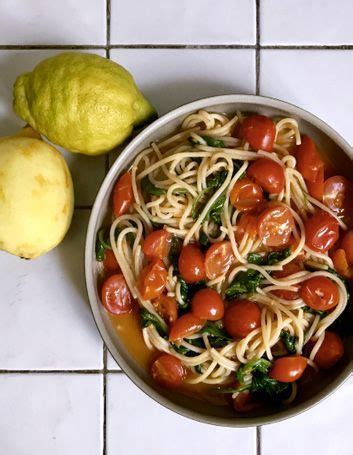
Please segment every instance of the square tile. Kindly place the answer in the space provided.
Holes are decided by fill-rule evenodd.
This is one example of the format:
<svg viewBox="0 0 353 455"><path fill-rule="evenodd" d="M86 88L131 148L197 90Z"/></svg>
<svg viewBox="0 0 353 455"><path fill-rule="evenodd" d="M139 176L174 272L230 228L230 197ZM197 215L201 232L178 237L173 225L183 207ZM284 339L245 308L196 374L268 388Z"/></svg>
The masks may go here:
<svg viewBox="0 0 353 455"><path fill-rule="evenodd" d="M278 45L296 44L301 45L305 44L310 45L330 45L353 44L353 32L351 24L351 20L353 13L353 2L350 0L341 0L337 2L330 0L287 0L283 1L279 0L261 0L260 5L260 22L261 44Z"/></svg>
<svg viewBox="0 0 353 455"><path fill-rule="evenodd" d="M262 427L262 455L270 455L282 453L284 448L286 455L293 455L311 453L323 455L331 455L335 453L342 455L352 455L353 437L351 428L351 424L353 417L353 409L351 405L353 390L353 380L351 379L339 389L339 390L330 397L312 409L298 416L281 423Z"/></svg>
<svg viewBox="0 0 353 455"><path fill-rule="evenodd" d="M290 102L306 109L323 119L340 133L348 142L353 143L353 134L350 114L353 110L353 93L351 89L351 76L353 68L353 51L335 50L263 50L261 54L260 85L261 95L271 96Z"/></svg>
<svg viewBox="0 0 353 455"><path fill-rule="evenodd" d="M0 453L5 455L26 455L30 454L43 455L74 455L83 453L87 455L96 455L102 453L102 375L64 374L28 374L24 375L12 374L0 375L0 401L1 405L0 422Z"/></svg>
<svg viewBox="0 0 353 455"><path fill-rule="evenodd" d="M107 352L107 368L110 370L116 370L118 371L122 369L120 367L109 352L108 350Z"/></svg>
<svg viewBox="0 0 353 455"><path fill-rule="evenodd" d="M15 134L25 123L12 111L12 88L16 78L24 72L31 71L41 60L62 52L54 50L4 50L0 52L0 136ZM85 205L92 205L105 174L105 156L92 157L64 151L61 147L56 146L64 155L71 170L75 189L75 204L80 206ZM92 52L105 57L105 51L101 50L92 51Z"/></svg>
<svg viewBox="0 0 353 455"><path fill-rule="evenodd" d="M75 212L72 224L68 233L61 245L45 255L33 260L24 260L0 251L0 276L5 277L1 283L0 354L0 369L91 369L102 368L102 343L92 317L86 293L84 278L84 241L90 211L80 210Z"/></svg>
<svg viewBox="0 0 353 455"><path fill-rule="evenodd" d="M220 0L216 2L212 0L162 0L149 0L148 7L143 7L139 0L131 0L127 2L122 0L112 0L111 11L111 43L116 44L254 44L256 35L255 26L255 0Z"/></svg>
<svg viewBox="0 0 353 455"><path fill-rule="evenodd" d="M202 446L202 455L226 455L233 453L244 455L255 455L255 429L242 429L213 427L190 420L164 408L151 399L141 391L125 376L121 374L108 374L107 389L107 454L111 455L119 453L133 455L149 454L192 455L199 451ZM123 431L117 431L120 427Z"/></svg>
<svg viewBox="0 0 353 455"><path fill-rule="evenodd" d="M250 49L114 49L111 52L111 58L126 67L134 76L136 82L140 89L156 108L160 116L161 115L185 103L208 96L236 93L255 93L255 51Z"/></svg>
<svg viewBox="0 0 353 455"><path fill-rule="evenodd" d="M0 44L53 44L82 44L106 44L106 8L105 1L87 0L83 3L72 0L51 1L49 5L47 0L1 0L0 5Z"/></svg>

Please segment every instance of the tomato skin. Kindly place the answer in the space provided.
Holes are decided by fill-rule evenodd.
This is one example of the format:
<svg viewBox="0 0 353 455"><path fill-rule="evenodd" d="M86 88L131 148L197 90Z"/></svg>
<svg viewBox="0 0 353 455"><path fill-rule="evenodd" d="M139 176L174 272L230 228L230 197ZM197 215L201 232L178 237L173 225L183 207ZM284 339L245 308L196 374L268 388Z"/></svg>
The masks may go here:
<svg viewBox="0 0 353 455"><path fill-rule="evenodd" d="M324 183L324 188L323 201L326 206L339 215L343 215L347 212L352 211L353 207L353 183L345 177L341 176L334 176L327 179Z"/></svg>
<svg viewBox="0 0 353 455"><path fill-rule="evenodd" d="M254 182L248 178L245 177L235 182L230 194L230 200L232 204L235 208L241 212L249 211L255 208L262 203L263 199L263 191L260 185Z"/></svg>
<svg viewBox="0 0 353 455"><path fill-rule="evenodd" d="M126 283L124 276L121 274L115 274L107 278L103 284L101 293L102 303L106 310L112 314L118 315L130 313L133 311L133 304L131 294Z"/></svg>
<svg viewBox="0 0 353 455"><path fill-rule="evenodd" d="M349 269L349 265L347 261L347 258L345 250L341 248L340 248L336 250L331 254L335 270L341 275L347 278L349 278L351 274Z"/></svg>
<svg viewBox="0 0 353 455"><path fill-rule="evenodd" d="M317 182L321 172L324 167L324 163L321 158L316 148L315 144L309 136L303 135L301 137L301 144L295 146L294 153L297 163L297 169L302 175L306 181L313 182Z"/></svg>
<svg viewBox="0 0 353 455"><path fill-rule="evenodd" d="M239 299L233 301L226 309L224 317L224 325L227 332L234 338L244 338L252 331L261 326L261 311L258 305L252 301L244 299Z"/></svg>
<svg viewBox="0 0 353 455"><path fill-rule="evenodd" d="M344 249L348 263L353 266L353 231L351 230L347 232L346 232L343 237L341 243L341 247Z"/></svg>
<svg viewBox="0 0 353 455"><path fill-rule="evenodd" d="M244 120L242 126L242 135L245 141L249 143L251 147L255 150L259 150L259 149L270 152L272 151L275 138L276 128L274 122L269 118L265 116L261 115L251 115Z"/></svg>
<svg viewBox="0 0 353 455"><path fill-rule="evenodd" d="M308 191L311 196L320 201L324 200L323 199L324 193L324 167L321 167L318 171L316 180L313 182L307 180L306 182Z"/></svg>
<svg viewBox="0 0 353 455"><path fill-rule="evenodd" d="M142 249L143 253L147 259L160 259L162 260L167 258L170 250L172 238L172 234L164 229L160 229L152 232L146 236L144 240L142 245Z"/></svg>
<svg viewBox="0 0 353 455"><path fill-rule="evenodd" d="M130 172L126 172L119 178L115 185L113 192L113 211L116 218L128 212L134 200L132 185L132 178Z"/></svg>
<svg viewBox="0 0 353 455"><path fill-rule="evenodd" d="M269 204L261 213L258 218L258 235L264 245L268 247L278 247L287 245L290 241L291 235L295 225L293 217L288 207L284 205L274 204Z"/></svg>
<svg viewBox="0 0 353 455"><path fill-rule="evenodd" d="M256 160L253 164L251 164L247 171L247 175L252 178L258 184L267 192L271 194L279 194L283 191L285 182L285 177L283 167L278 163L271 159L261 158Z"/></svg>
<svg viewBox="0 0 353 455"><path fill-rule="evenodd" d="M104 253L103 267L106 274L108 275L121 272L120 266L119 265L116 259L113 251L109 249L106 249Z"/></svg>
<svg viewBox="0 0 353 455"><path fill-rule="evenodd" d="M224 314L224 303L222 299L218 293L214 290L210 288L206 288L196 292L192 300L191 305L192 313L198 318L202 320L216 321L223 318Z"/></svg>
<svg viewBox="0 0 353 455"><path fill-rule="evenodd" d="M186 313L176 320L172 326L169 335L169 341L172 342L183 339L184 338L190 336L195 333L199 331L204 325L205 321L203 321L191 313Z"/></svg>
<svg viewBox="0 0 353 455"><path fill-rule="evenodd" d="M167 280L167 272L162 261L157 258L142 269L137 285L143 299L146 300L151 300L156 298L160 296L163 292L165 288Z"/></svg>
<svg viewBox="0 0 353 455"><path fill-rule="evenodd" d="M179 272L186 283L190 283L189 284L198 282L206 277L205 267L204 262L204 257L199 247L193 244L188 244L182 248L178 261Z"/></svg>
<svg viewBox="0 0 353 455"><path fill-rule="evenodd" d="M236 397L237 398L232 399L232 404L235 411L240 413L245 412L249 412L259 408L264 405L263 404L262 402L256 401L253 395L250 391L244 391L239 393Z"/></svg>
<svg viewBox="0 0 353 455"><path fill-rule="evenodd" d="M152 303L155 308L157 312L169 325L174 323L178 316L178 306L175 298L162 294L155 300Z"/></svg>
<svg viewBox="0 0 353 455"><path fill-rule="evenodd" d="M339 300L339 292L337 284L332 281L328 278L323 276L316 276L311 278L310 278L303 283L301 289L300 294L306 305L315 310L322 311L327 311L332 309L338 304Z"/></svg>
<svg viewBox="0 0 353 455"><path fill-rule="evenodd" d="M281 279L302 271L302 268L296 262L291 262L283 266L283 270L279 271L273 271L273 277L277 279ZM280 298L288 300L294 300L299 298L300 294L299 290L295 291L283 290L275 290L271 293ZM300 286L299 284L295 286Z"/></svg>
<svg viewBox="0 0 353 455"><path fill-rule="evenodd" d="M252 214L251 214L246 213L241 215L240 219L237 224L235 234L235 238L239 245L245 233L247 233L249 237L249 238L254 239L256 238L258 231L258 224L257 217Z"/></svg>
<svg viewBox="0 0 353 455"><path fill-rule="evenodd" d="M326 330L325 335L323 342L315 356L313 360L321 369L329 369L339 361L342 357L344 353L344 346L340 336L333 332L327 331ZM316 342L312 341L311 343L312 345Z"/></svg>
<svg viewBox="0 0 353 455"><path fill-rule="evenodd" d="M186 372L180 360L177 358L169 354L163 353L156 358L152 364L150 369L150 373L155 382L159 385L166 388L173 389L178 387L182 384L184 379L186 375Z"/></svg>
<svg viewBox="0 0 353 455"><path fill-rule="evenodd" d="M279 381L287 383L293 382L299 379L302 375L307 365L307 358L300 356L289 356L287 357L282 357L275 360L269 374L270 377Z"/></svg>
<svg viewBox="0 0 353 455"><path fill-rule="evenodd" d="M317 252L327 252L335 243L339 237L339 226L337 220L328 213L322 210L319 210L304 222L306 238L305 244L311 249Z"/></svg>
<svg viewBox="0 0 353 455"><path fill-rule="evenodd" d="M205 270L207 278L211 280L227 272L235 259L230 241L222 241L213 244L209 247L205 255Z"/></svg>

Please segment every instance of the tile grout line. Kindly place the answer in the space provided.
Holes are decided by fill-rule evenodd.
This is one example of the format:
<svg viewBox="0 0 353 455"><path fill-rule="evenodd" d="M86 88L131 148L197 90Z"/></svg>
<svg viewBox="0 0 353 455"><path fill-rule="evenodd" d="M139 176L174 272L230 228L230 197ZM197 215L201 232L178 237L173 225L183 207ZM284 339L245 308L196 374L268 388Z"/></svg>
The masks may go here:
<svg viewBox="0 0 353 455"><path fill-rule="evenodd" d="M262 428L261 426L257 426L256 429L256 455L261 455L262 453Z"/></svg>
<svg viewBox="0 0 353 455"><path fill-rule="evenodd" d="M255 60L256 80L256 95L260 95L260 49L261 51L260 42L260 0L256 0L256 19L255 17L256 23L256 49L255 56L256 62Z"/></svg>

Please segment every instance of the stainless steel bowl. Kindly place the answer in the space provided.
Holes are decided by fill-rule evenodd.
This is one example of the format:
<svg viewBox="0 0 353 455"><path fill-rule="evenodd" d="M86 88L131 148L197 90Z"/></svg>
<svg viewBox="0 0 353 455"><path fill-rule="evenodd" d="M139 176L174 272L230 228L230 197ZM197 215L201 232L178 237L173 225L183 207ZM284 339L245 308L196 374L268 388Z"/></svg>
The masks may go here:
<svg viewBox="0 0 353 455"><path fill-rule="evenodd" d="M292 116L300 122L300 129L312 137L321 149L325 151L340 173L348 175L352 167L351 161L353 156L352 148L338 133L321 120L308 112L293 105L275 99L249 95L226 95L207 98L187 104L166 114L145 129L126 146L113 165L100 188L91 213L86 239L85 256L85 267L87 290L92 312L98 329L112 356L132 381L142 390L154 400L173 411L195 420L215 425L234 427L246 427L273 423L296 415L310 408L335 391L351 374L353 367L353 352L351 340L347 341L345 355L341 362L312 387L300 393L298 399L288 408L265 410L249 416L238 416L226 407L218 407L180 394L157 390L146 371L139 366L120 340L101 304L97 287L98 275L95 257L95 244L96 234L109 209L109 200L115 181L122 171L127 168L138 154L153 141L164 137L180 126L182 120L189 114L200 109L232 114L236 111L260 113L269 116Z"/></svg>

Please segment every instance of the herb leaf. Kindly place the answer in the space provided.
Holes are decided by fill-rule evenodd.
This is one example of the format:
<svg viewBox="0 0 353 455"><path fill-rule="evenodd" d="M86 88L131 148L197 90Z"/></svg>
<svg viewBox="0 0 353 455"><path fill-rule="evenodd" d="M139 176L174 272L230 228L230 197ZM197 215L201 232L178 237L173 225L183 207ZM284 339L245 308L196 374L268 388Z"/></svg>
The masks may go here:
<svg viewBox="0 0 353 455"><path fill-rule="evenodd" d="M232 299L238 297L243 294L254 293L256 289L260 284L263 279L261 273L253 269L249 269L246 271L242 271L237 274L230 287L225 291L225 295L227 299Z"/></svg>
<svg viewBox="0 0 353 455"><path fill-rule="evenodd" d="M106 230L105 228L101 228L97 233L96 244L95 250L96 254L96 260L100 262L104 261L105 251L107 249L111 249L111 246L109 238L105 239Z"/></svg>
<svg viewBox="0 0 353 455"><path fill-rule="evenodd" d="M254 358L244 365L238 369L236 375L237 379L242 386L244 383L244 376L248 374L252 373L256 371L266 374L271 366L271 362L266 359L262 358Z"/></svg>
<svg viewBox="0 0 353 455"><path fill-rule="evenodd" d="M144 308L142 308L140 313L141 325L143 328L147 327L152 324L153 325L154 325L159 335L165 338L167 336L167 332L165 328L161 323L157 317Z"/></svg>
<svg viewBox="0 0 353 455"><path fill-rule="evenodd" d="M179 308L183 310L185 310L189 308L193 295L199 290L203 288L205 288L205 282L203 281L193 284L187 284L184 279L180 276L179 276L178 280L180 284L180 293L183 303L179 303Z"/></svg>
<svg viewBox="0 0 353 455"><path fill-rule="evenodd" d="M210 244L211 244L209 239L207 235L201 229L199 236L199 244L205 249L209 248Z"/></svg>
<svg viewBox="0 0 353 455"><path fill-rule="evenodd" d="M266 374L258 372L255 372L252 379L252 383L250 389L252 393L257 394L261 398L265 400L275 401L279 401L282 399L289 393L290 387L289 383L280 382L276 380L271 378Z"/></svg>
<svg viewBox="0 0 353 455"><path fill-rule="evenodd" d="M221 224L221 214L223 210L224 204L226 200L226 194L221 194L212 205L207 215L206 216L207 219L211 219L213 221L217 224Z"/></svg>
<svg viewBox="0 0 353 455"><path fill-rule="evenodd" d="M224 148L225 146L225 145L224 141L208 136L202 136L202 137L206 142L208 146L210 146L220 148Z"/></svg>
<svg viewBox="0 0 353 455"><path fill-rule="evenodd" d="M286 330L282 330L280 336L285 345L288 352L292 354L296 353L296 347L297 337L292 335Z"/></svg>
<svg viewBox="0 0 353 455"><path fill-rule="evenodd" d="M206 184L207 188L211 188L218 189L224 182L225 181L228 174L228 172L224 170L223 170L207 177L206 182Z"/></svg>
<svg viewBox="0 0 353 455"><path fill-rule="evenodd" d="M285 259L290 256L291 252L291 248L289 246L288 248L278 251L273 251L264 256L258 253L249 253L247 259L249 263L251 263L259 265L273 265Z"/></svg>
<svg viewBox="0 0 353 455"><path fill-rule="evenodd" d="M155 186L150 180L148 176L147 176L143 178L141 182L141 189L147 193L151 195L162 195L166 193L166 190Z"/></svg>
<svg viewBox="0 0 353 455"><path fill-rule="evenodd" d="M211 346L216 348L225 346L229 341L232 341L232 338L221 328L216 324L214 323L207 322L205 326L201 329L199 333L204 333L208 335L208 338Z"/></svg>
<svg viewBox="0 0 353 455"><path fill-rule="evenodd" d="M188 357L193 357L197 355L198 355L198 353L189 349L186 347L182 345L178 345L174 343L172 343L172 346L175 351L182 355L184 355Z"/></svg>
<svg viewBox="0 0 353 455"><path fill-rule="evenodd" d="M302 306L303 311L307 313L310 313L315 315L319 315L321 319L327 315L327 312L325 311L315 310L308 306L304 306L303 308Z"/></svg>
<svg viewBox="0 0 353 455"><path fill-rule="evenodd" d="M264 260L264 256L259 253L252 252L254 253L248 253L247 259L248 263L260 265L262 265Z"/></svg>

